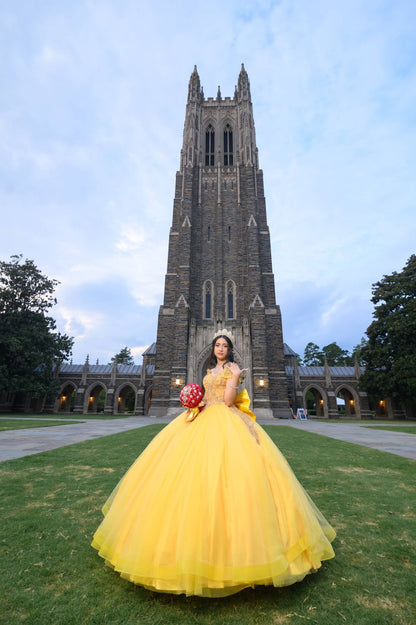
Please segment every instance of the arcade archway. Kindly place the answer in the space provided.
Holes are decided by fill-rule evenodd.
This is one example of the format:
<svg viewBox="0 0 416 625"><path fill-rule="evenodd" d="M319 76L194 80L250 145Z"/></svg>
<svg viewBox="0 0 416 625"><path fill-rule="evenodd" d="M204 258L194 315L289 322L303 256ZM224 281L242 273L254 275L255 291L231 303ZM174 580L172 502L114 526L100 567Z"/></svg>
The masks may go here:
<svg viewBox="0 0 416 625"><path fill-rule="evenodd" d="M97 413L104 412L105 403L106 397L106 390L104 386L100 384L96 384L90 388L86 396L87 400L87 404L86 413Z"/></svg>
<svg viewBox="0 0 416 625"><path fill-rule="evenodd" d="M312 417L321 418L326 418L328 415L328 408L326 395L324 391L320 387L316 386L309 386L304 393L304 405L306 408L308 416Z"/></svg>
<svg viewBox="0 0 416 625"><path fill-rule="evenodd" d="M359 418L360 407L359 406L359 399L357 395L355 390L350 387L344 385L337 388L335 394L336 394L336 398L338 414L339 418L353 418L351 419Z"/></svg>
<svg viewBox="0 0 416 625"><path fill-rule="evenodd" d="M71 412L74 410L76 395L76 386L72 383L67 383L62 389L60 394L59 401L58 412L67 413Z"/></svg>
<svg viewBox="0 0 416 625"><path fill-rule="evenodd" d="M134 385L126 384L119 390L117 402L117 409L118 414L124 414L128 413L135 414L137 392L133 386Z"/></svg>

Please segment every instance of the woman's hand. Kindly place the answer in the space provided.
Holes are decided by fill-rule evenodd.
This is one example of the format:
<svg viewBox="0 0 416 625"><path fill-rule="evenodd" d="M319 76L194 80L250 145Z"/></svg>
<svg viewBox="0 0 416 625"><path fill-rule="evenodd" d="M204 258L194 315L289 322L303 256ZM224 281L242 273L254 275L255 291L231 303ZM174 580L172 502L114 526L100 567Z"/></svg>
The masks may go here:
<svg viewBox="0 0 416 625"><path fill-rule="evenodd" d="M224 396L224 403L228 406L232 406L236 398L241 374L247 369L240 369L239 364L235 363L228 362L225 366L230 370L232 374L232 378L228 379L226 385Z"/></svg>
<svg viewBox="0 0 416 625"><path fill-rule="evenodd" d="M239 365L237 363L233 362L228 362L225 366L229 368L233 375L233 377L236 376L240 377L240 375L244 372L248 370L246 369L240 369Z"/></svg>

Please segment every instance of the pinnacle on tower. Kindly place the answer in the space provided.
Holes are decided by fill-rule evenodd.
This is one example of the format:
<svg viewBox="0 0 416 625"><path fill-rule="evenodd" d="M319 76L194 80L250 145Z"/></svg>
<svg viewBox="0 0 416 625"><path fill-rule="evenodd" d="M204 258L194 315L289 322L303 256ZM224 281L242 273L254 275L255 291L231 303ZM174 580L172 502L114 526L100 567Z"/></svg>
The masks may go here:
<svg viewBox="0 0 416 625"><path fill-rule="evenodd" d="M188 103L192 101L198 101L201 97L201 88L200 81L196 64L189 80L188 95Z"/></svg>
<svg viewBox="0 0 416 625"><path fill-rule="evenodd" d="M238 94L239 100L251 100L250 87L248 76L243 63L242 63L240 72L238 80Z"/></svg>

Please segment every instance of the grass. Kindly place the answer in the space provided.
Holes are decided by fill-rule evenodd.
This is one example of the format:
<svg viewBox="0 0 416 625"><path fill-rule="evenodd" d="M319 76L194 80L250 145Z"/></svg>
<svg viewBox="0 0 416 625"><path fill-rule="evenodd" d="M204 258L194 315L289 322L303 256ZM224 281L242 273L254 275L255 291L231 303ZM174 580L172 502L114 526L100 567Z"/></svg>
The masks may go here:
<svg viewBox="0 0 416 625"><path fill-rule="evenodd" d="M405 426L399 425L401 426L376 426L368 427L367 429L385 430L389 431L405 433L416 434L416 426Z"/></svg>
<svg viewBox="0 0 416 625"><path fill-rule="evenodd" d="M90 546L91 537L101 519L100 508L112 489L139 453L162 426L155 425L82 443L0 464L1 527L0 618L1 625L285 625L413 625L416 608L414 589L416 553L415 516L416 468L415 461L283 426L265 427L287 458L298 477L339 534L334 544L336 558L325 563L317 574L309 576L302 582L283 589L265 588L250 589L224 599L207 599L152 593L125 581L107 567Z"/></svg>
<svg viewBox="0 0 416 625"><path fill-rule="evenodd" d="M0 418L0 431L13 430L25 429L29 428L48 427L54 426L67 425L71 424L78 423L78 421L71 421L53 420L47 421L43 420L17 419L9 418L11 419L6 419Z"/></svg>

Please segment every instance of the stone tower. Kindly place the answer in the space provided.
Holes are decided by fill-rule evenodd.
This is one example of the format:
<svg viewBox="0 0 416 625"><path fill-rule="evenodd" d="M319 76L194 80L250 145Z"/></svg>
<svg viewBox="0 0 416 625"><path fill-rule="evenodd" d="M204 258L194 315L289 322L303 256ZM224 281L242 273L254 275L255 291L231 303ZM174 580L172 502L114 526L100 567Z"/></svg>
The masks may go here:
<svg viewBox="0 0 416 625"><path fill-rule="evenodd" d="M245 384L252 400L252 406L259 417L286 417L290 415L284 360L282 328L280 309L276 304L274 278L272 268L269 229L267 223L262 171L259 166L249 80L243 64L233 98L222 97L219 86L216 98L205 98L196 66L190 77L179 172L177 172L163 304L159 313L153 393L151 412L160 415L180 410L179 391L185 382L201 383L206 371L214 332L225 327L233 333L236 359L241 366L248 369Z"/></svg>

